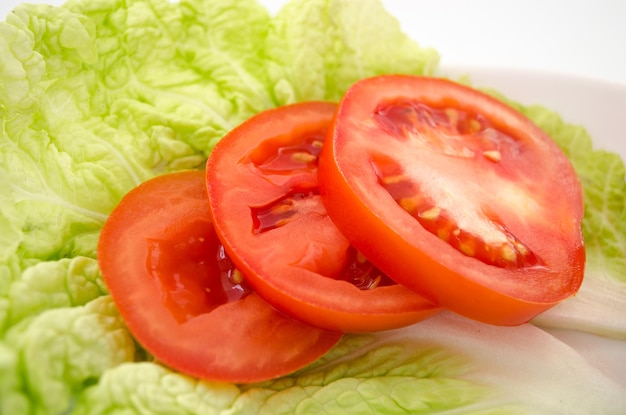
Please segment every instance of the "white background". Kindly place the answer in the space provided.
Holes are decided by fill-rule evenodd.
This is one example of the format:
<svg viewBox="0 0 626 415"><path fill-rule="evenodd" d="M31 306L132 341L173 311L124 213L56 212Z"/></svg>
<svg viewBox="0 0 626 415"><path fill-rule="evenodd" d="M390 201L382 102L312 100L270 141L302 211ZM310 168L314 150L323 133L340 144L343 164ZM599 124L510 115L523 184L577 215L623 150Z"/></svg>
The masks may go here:
<svg viewBox="0 0 626 415"><path fill-rule="evenodd" d="M441 53L443 65L476 64L482 66L548 70L598 78L626 83L626 0L532 0L516 1L470 0L438 0L386 1L388 10L401 19L402 26L414 39L425 46L433 46Z"/></svg>
<svg viewBox="0 0 626 415"><path fill-rule="evenodd" d="M527 0L521 1L501 0L382 0L388 10L399 19L404 30L422 45L434 47L441 53L443 66L471 65L545 70L602 79L626 84L626 0ZM3 19L21 0L0 0L0 15ZM260 0L273 12L288 0ZM30 0L34 3L63 4L63 0Z"/></svg>

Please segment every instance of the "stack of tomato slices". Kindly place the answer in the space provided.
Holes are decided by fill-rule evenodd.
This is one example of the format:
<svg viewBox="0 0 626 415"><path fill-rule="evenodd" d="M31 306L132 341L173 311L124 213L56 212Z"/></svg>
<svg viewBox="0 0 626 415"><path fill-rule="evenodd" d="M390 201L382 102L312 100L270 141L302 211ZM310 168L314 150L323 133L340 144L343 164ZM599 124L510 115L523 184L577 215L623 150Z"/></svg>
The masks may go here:
<svg viewBox="0 0 626 415"><path fill-rule="evenodd" d="M387 75L361 80L347 92L340 103L306 102L276 108L257 114L230 132L214 147L204 172L192 171L160 175L128 193L107 220L101 234L98 251L100 267L115 303L134 336L155 358L177 370L201 378L238 383L259 381L288 374L319 358L338 342L343 333L388 330L419 322L443 308L489 324L519 325L577 292L582 281L585 254L581 231L583 208L581 185L568 159L543 131L505 104L471 88L439 78Z"/></svg>

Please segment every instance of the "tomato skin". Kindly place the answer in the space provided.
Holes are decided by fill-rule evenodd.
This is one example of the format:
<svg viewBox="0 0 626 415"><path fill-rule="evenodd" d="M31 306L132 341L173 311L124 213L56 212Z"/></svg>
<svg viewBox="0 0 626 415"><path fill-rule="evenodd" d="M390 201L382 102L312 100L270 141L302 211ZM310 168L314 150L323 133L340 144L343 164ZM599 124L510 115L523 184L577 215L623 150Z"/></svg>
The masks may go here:
<svg viewBox="0 0 626 415"><path fill-rule="evenodd" d="M582 282L585 259L581 228L583 205L580 183L569 161L548 136L522 115L495 99L470 88L442 79L396 75L387 75L360 81L347 92L340 104L321 155L318 174L322 198L330 216L341 231L369 260L393 279L446 308L476 320L499 325L517 325L528 321L541 312L574 294ZM440 234L428 230L415 218L420 215L439 217L442 210L436 205L417 214L408 214L410 208L396 200L382 183L395 181L395 176L381 177L377 165L392 165L396 171L408 172L417 189L426 189L423 194L456 200L446 208L462 220L475 205L480 216L500 226L524 244L520 252L530 251L538 257L538 263L498 266L464 253L450 244L454 237L441 225ZM482 114L507 139L497 144L503 148L502 154L489 147L482 155L466 151L468 147L485 145L441 139L437 134L429 136L430 126L422 136L411 131L411 124L398 108L410 108L411 117L418 113L416 101L430 108L452 108L454 113ZM394 116L382 122L377 121L381 107ZM433 182L457 185L438 193ZM463 194L465 199L454 199L455 194ZM417 201L424 195L417 190ZM438 116L434 110L429 121ZM463 140L473 140L468 133Z"/></svg>
<svg viewBox="0 0 626 415"><path fill-rule="evenodd" d="M320 330L287 317L278 312L252 291L233 295L227 283L220 293L220 273L216 257L220 244L214 231L209 212L204 171L189 171L159 176L140 185L128 193L110 215L102 230L98 247L99 265L114 302L132 334L157 360L174 369L193 376L218 381L244 383L266 380L290 373L317 359L339 341L341 333Z"/></svg>
<svg viewBox="0 0 626 415"><path fill-rule="evenodd" d="M315 326L345 332L366 332L401 327L424 319L439 310L421 296L397 284L362 290L340 278L347 261L350 244L329 219L317 192L317 159L310 152L322 145L315 140L323 140L337 105L323 102L307 102L282 107L258 114L233 130L216 145L207 163L207 183L211 211L217 232L232 260L255 291L282 312Z"/></svg>

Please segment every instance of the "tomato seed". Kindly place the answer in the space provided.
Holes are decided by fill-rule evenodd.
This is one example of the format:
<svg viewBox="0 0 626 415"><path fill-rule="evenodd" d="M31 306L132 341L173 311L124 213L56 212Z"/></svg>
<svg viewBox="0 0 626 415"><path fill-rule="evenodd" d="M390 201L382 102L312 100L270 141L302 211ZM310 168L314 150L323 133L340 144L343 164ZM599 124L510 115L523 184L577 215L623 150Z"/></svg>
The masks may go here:
<svg viewBox="0 0 626 415"><path fill-rule="evenodd" d="M357 251L356 259L357 263L361 264L365 264L368 260L367 259L362 253Z"/></svg>
<svg viewBox="0 0 626 415"><path fill-rule="evenodd" d="M441 208L435 206L419 213L419 217L422 219L427 220L433 220L438 218L441 213Z"/></svg>
<svg viewBox="0 0 626 415"><path fill-rule="evenodd" d="M291 158L293 161L302 163L307 164L316 161L318 157L315 155L308 152L299 151L299 152L292 153Z"/></svg>
<svg viewBox="0 0 626 415"><path fill-rule="evenodd" d="M508 244L503 244L500 250L500 254L501 256L506 262L511 263L515 262L517 258L517 256L513 248Z"/></svg>
<svg viewBox="0 0 626 415"><path fill-rule="evenodd" d="M229 278L230 282L235 285L241 284L244 280L243 275L238 269L234 269L232 273L230 273Z"/></svg>
<svg viewBox="0 0 626 415"><path fill-rule="evenodd" d="M502 157L500 152L496 150L492 150L490 151L485 151L482 153L484 157L491 161L496 162L500 162Z"/></svg>

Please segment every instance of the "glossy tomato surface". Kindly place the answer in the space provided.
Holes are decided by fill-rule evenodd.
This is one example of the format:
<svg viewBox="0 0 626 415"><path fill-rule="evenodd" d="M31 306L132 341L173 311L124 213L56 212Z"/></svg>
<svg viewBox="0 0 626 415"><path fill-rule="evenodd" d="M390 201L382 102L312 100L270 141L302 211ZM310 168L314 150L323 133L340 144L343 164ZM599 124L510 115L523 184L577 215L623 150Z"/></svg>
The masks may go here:
<svg viewBox="0 0 626 415"><path fill-rule="evenodd" d="M329 215L354 246L389 276L444 307L469 317L493 324L512 325L526 322L539 313L574 294L580 286L583 276L585 254L581 230L583 203L580 183L568 159L550 138L521 114L501 102L471 88L444 79L389 75L367 79L355 84L343 98L320 158L319 172L320 188Z"/></svg>
<svg viewBox="0 0 626 415"><path fill-rule="evenodd" d="M105 223L99 240L98 253L101 270L116 306L132 334L159 361L179 371L197 377L226 382L254 382L285 375L315 360L336 344L342 334L317 329L284 316L247 288L236 277L236 270L229 264L214 230L209 212L204 171L190 171L159 176L142 184L127 194Z"/></svg>
<svg viewBox="0 0 626 415"><path fill-rule="evenodd" d="M256 115L232 131L217 144L207 163L207 183L211 209L216 229L230 257L256 292L281 311L315 326L346 332L363 332L400 327L421 320L437 310L417 294L391 281L355 250L329 219L319 195L317 180L317 159L336 106L330 103L308 102L277 108Z"/></svg>

